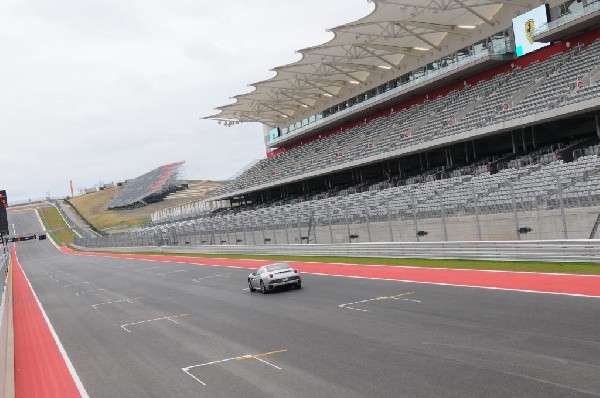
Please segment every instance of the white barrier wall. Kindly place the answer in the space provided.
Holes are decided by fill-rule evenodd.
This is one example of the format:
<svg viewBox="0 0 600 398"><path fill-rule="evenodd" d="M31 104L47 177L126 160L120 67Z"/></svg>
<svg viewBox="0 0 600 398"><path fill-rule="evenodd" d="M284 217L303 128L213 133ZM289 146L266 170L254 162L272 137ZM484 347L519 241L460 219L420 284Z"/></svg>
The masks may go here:
<svg viewBox="0 0 600 398"><path fill-rule="evenodd" d="M311 230L310 243L350 243L349 235L358 235L350 241L354 243L379 242L410 242L463 241L540 240L564 239L565 235L561 212L557 210L551 210L520 212L518 216L519 227L529 227L533 231L518 235L513 213L485 214L479 216L479 223L475 215L454 216L446 218L445 229L443 219L439 218L422 219L416 220L404 220L380 221L367 223L349 224L320 225ZM243 240L239 244L259 245L265 243L265 239L270 239L267 244L298 243L307 243L300 238L308 236L308 229L305 223L300 229L292 223L285 229L271 229L248 231L231 229L229 233L215 233L213 239L210 230L195 236L181 236L194 244L210 243L221 244L222 240L234 245L238 239ZM599 207L565 209L565 216L568 239L588 239L600 211ZM427 235L417 239L416 231L427 231Z"/></svg>

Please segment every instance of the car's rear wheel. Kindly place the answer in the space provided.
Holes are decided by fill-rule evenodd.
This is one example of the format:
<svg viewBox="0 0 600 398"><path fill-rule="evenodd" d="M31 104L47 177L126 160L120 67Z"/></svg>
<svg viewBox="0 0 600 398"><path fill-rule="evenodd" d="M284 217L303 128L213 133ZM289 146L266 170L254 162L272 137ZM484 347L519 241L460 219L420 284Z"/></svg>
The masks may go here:
<svg viewBox="0 0 600 398"><path fill-rule="evenodd" d="M296 285L295 286L296 289L301 289L302 287L301 281L298 281Z"/></svg>
<svg viewBox="0 0 600 398"><path fill-rule="evenodd" d="M260 287L261 293L266 294L268 293L268 291L262 280L260 282Z"/></svg>
<svg viewBox="0 0 600 398"><path fill-rule="evenodd" d="M255 292L256 289L252 286L251 281L252 280L248 280L248 285L250 293L251 292Z"/></svg>

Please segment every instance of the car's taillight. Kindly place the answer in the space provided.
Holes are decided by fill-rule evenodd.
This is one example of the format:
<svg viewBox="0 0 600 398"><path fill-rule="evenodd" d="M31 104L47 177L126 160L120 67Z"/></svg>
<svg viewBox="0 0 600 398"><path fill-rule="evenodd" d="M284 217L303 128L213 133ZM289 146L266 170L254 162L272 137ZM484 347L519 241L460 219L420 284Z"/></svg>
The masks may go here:
<svg viewBox="0 0 600 398"><path fill-rule="evenodd" d="M294 269L294 273L298 273L298 270L296 269Z"/></svg>
<svg viewBox="0 0 600 398"><path fill-rule="evenodd" d="M269 278L273 279L274 277L274 275L273 274L269 274Z"/></svg>

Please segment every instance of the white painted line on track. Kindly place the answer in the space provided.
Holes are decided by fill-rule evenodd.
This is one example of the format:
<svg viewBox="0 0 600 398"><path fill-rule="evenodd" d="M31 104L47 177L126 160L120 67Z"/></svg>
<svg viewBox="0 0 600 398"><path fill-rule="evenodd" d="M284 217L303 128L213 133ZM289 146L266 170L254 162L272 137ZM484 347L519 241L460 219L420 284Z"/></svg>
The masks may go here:
<svg viewBox="0 0 600 398"><path fill-rule="evenodd" d="M72 286L87 284L88 284L92 283L88 281L84 282L81 282L69 284L64 286L66 288Z"/></svg>
<svg viewBox="0 0 600 398"><path fill-rule="evenodd" d="M421 301L419 300L408 299L398 298L394 298L394 300L408 301L412 302L421 303Z"/></svg>
<svg viewBox="0 0 600 398"><path fill-rule="evenodd" d="M63 211L62 206L59 210L59 206L55 206L54 204L51 204L51 206L56 208L57 211L65 223L72 231L74 233L80 238L82 237L80 233L78 232L77 231L67 219L69 217L65 218L63 215ZM96 231L91 230L94 232Z"/></svg>
<svg viewBox="0 0 600 398"><path fill-rule="evenodd" d="M261 358L256 357L255 359L266 364L275 368L279 370L282 370L282 368L271 363Z"/></svg>
<svg viewBox="0 0 600 398"><path fill-rule="evenodd" d="M67 273L63 273L61 274L54 274L50 275L50 278L55 280L58 281L62 278L63 280L73 278L73 276L69 276L71 275Z"/></svg>
<svg viewBox="0 0 600 398"><path fill-rule="evenodd" d="M182 272L189 272L186 270L174 270L176 271L172 271L161 273L155 274L158 276L164 276L168 274L170 274Z"/></svg>
<svg viewBox="0 0 600 398"><path fill-rule="evenodd" d="M201 280L210 279L219 277L223 277L227 278L231 275L229 274L221 274L217 275L213 275L204 277L199 277L191 280L194 282L201 282Z"/></svg>
<svg viewBox="0 0 600 398"><path fill-rule="evenodd" d="M588 274L558 273L523 271L488 270L483 269L455 268L433 267L425 267L405 265L392 266L395 268L422 269L426 269L450 271L475 271L497 273L524 274L557 275L559 276L566 275L582 277L593 277L600 278L600 275ZM391 266L380 264L363 264L338 262L326 263L315 261L290 261L293 263L318 264L325 264L351 266L387 268ZM244 269L250 269L247 267L231 266L225 265L192 263L186 262L170 261L150 259L134 259L141 261L150 261L198 265L235 268ZM243 259L243 261L252 262L269 262L269 260L259 259ZM200 257L184 256L175 256L177 257L197 260ZM210 257L210 259L219 260L224 260L228 261L232 258ZM320 275L347 276L343 275L326 274L303 272L311 274ZM173 253L165 252L161 255L168 256ZM103 256L111 258L120 258L122 257ZM383 278L370 278L374 279L387 280ZM449 285L450 286L458 286L462 287L462 285ZM478 286L465 286L468 287L480 287ZM421 282L425 284L430 282ZM594 296L585 296L588 297L596 297ZM134 253L126 253L129 254L136 254ZM507 290L514 290L512 289L504 289Z"/></svg>
<svg viewBox="0 0 600 398"><path fill-rule="evenodd" d="M124 324L120 326L122 328L129 333L131 333L131 331L126 327L155 321L165 320L168 320L172 322L177 324L178 322L173 319L177 318L189 316L192 314L186 314L173 315L162 317L152 319L144 320L136 322Z"/></svg>
<svg viewBox="0 0 600 398"><path fill-rule="evenodd" d="M158 267L154 266L156 267L145 267L132 270L136 272L140 271L154 269L158 269ZM113 258L112 256L111 258Z"/></svg>
<svg viewBox="0 0 600 398"><path fill-rule="evenodd" d="M473 285L468 285L438 282L418 281L413 280L373 277L369 277L311 272L302 271L303 274L323 276L329 276L347 278L390 281L396 282L425 284L443 286L470 288L495 290L528 293L547 294L565 296L591 298L599 299L599 296L571 293L553 292L519 289L492 287ZM129 260L191 265L240 269L249 269L251 268L230 265L212 264L193 263L174 261L169 261L158 259L138 259L134 258ZM518 274L563 275L567 275L585 277L600 277L600 275L566 274L558 273L542 273L519 271L478 270L477 271L514 273ZM447 268L400 266L394 266L397 267L427 269L474 271L471 269L451 269ZM386 265L368 265L340 263L330 263L332 264L377 267L390 267ZM101 256L105 258L122 259L124 257L111 256ZM244 261L266 261L264 260L248 259ZM307 263L324 264L316 262L305 262ZM183 257L196 259L195 257ZM86 254L78 254L82 255L91 256Z"/></svg>
<svg viewBox="0 0 600 398"><path fill-rule="evenodd" d="M55 278L55 282L73 282L80 278L78 277L64 277L66 278L56 279Z"/></svg>
<svg viewBox="0 0 600 398"><path fill-rule="evenodd" d="M455 287L495 290L516 292L523 293L528 293L545 294L578 297L591 298L600 299L600 296L589 295L572 293L552 292L518 289L504 288L483 286L458 284L438 282L419 281L399 279L353 276L335 274L315 273L303 272L303 274L308 274L322 276L329 276L346 278L361 279L380 281L386 281L408 283L413 283L431 285Z"/></svg>
<svg viewBox="0 0 600 398"><path fill-rule="evenodd" d="M62 277L60 276L57 278L52 278L57 282L63 281L64 282L69 281L73 281L81 278L78 276L66 276Z"/></svg>
<svg viewBox="0 0 600 398"><path fill-rule="evenodd" d="M96 289L79 292L75 292L76 296L80 296L80 295L94 292L107 291L107 289L104 288L100 289Z"/></svg>
<svg viewBox="0 0 600 398"><path fill-rule="evenodd" d="M251 359L256 359L262 362L279 370L282 370L282 368L264 360L261 357L267 356L279 353L287 352L287 349L280 350L272 351L259 354L249 354L241 356L228 358L190 366L181 368L184 372L204 386L207 384L201 380L190 372L191 369L228 362L233 360L237 361Z"/></svg>
<svg viewBox="0 0 600 398"><path fill-rule="evenodd" d="M90 398L70 359L67 354L65 349L50 321L26 274L24 269L21 267L24 276L26 281L30 288L36 302L52 335L55 342L65 362L71 376L82 398ZM18 256L17 261L18 263Z"/></svg>
<svg viewBox="0 0 600 398"><path fill-rule="evenodd" d="M351 307L352 305L364 303L373 301L377 301L393 299L397 300L399 299L407 301L419 302L421 301L415 300L402 299L403 296L414 294L414 292L407 292L409 293L404 293L392 296L382 296L374 298L357 301L338 305L338 307L346 309L356 310L357 311L368 312L368 310L359 308Z"/></svg>
<svg viewBox="0 0 600 398"><path fill-rule="evenodd" d="M47 229L46 229L37 209L37 208L33 209L29 209L33 211L34 211L40 225L44 232L47 232ZM50 233L47 233L47 240L60 252L60 248L56 243L52 237Z"/></svg>
<svg viewBox="0 0 600 398"><path fill-rule="evenodd" d="M92 307L97 310L98 308L96 307L103 305L114 304L123 302L132 303L134 302L131 300L136 300L142 298L140 297L135 297L133 298L129 298L111 301L109 301L93 304Z"/></svg>

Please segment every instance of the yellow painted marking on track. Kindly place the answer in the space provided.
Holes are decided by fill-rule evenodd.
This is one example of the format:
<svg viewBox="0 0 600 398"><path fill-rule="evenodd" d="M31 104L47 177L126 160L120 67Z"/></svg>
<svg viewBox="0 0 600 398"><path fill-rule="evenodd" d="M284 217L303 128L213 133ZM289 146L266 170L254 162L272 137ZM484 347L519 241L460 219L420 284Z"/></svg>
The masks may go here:
<svg viewBox="0 0 600 398"><path fill-rule="evenodd" d="M157 318L151 319L154 321L162 320L167 319L171 319L183 317L190 316L191 314L187 313L189 314L183 314L168 316Z"/></svg>
<svg viewBox="0 0 600 398"><path fill-rule="evenodd" d="M259 357L271 355L278 353L286 352L289 350L287 349L284 349L280 350L272 351L268 352L259 354L240 356L242 357L236 357L235 360L241 360L257 358Z"/></svg>
<svg viewBox="0 0 600 398"><path fill-rule="evenodd" d="M400 297L410 295L415 293L413 292L407 292L409 293L404 293L396 295L390 296L385 296L379 297L375 300L381 300L392 299Z"/></svg>

